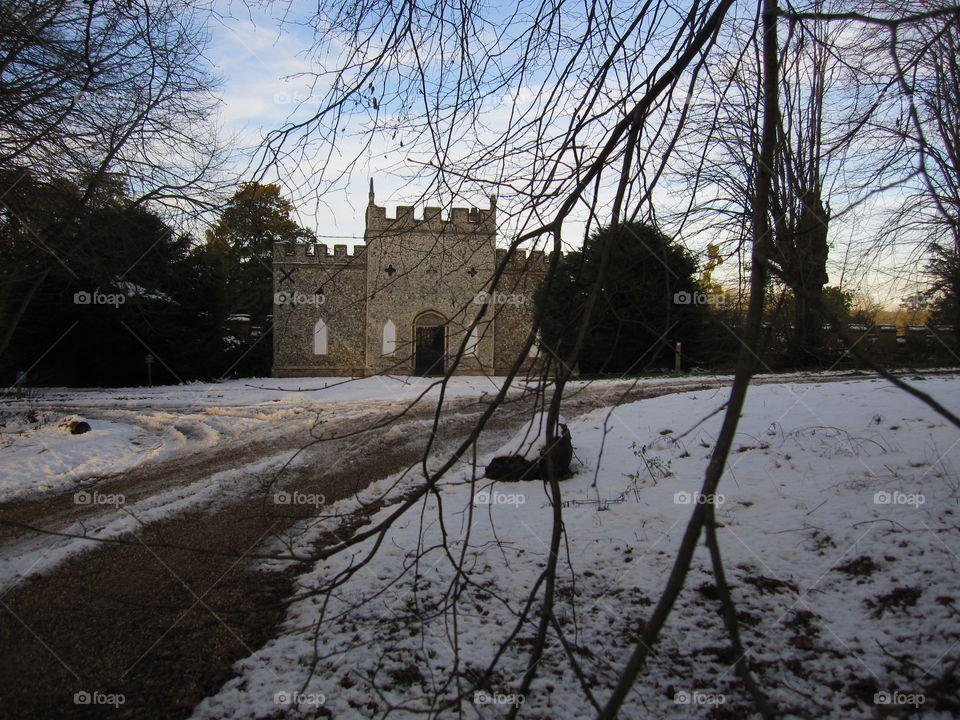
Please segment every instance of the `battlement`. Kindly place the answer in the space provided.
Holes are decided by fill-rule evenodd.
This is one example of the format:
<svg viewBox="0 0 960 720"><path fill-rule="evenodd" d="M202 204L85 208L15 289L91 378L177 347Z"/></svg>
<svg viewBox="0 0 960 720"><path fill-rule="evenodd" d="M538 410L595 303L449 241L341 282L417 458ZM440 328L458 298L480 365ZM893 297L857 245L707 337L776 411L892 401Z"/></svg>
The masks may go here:
<svg viewBox="0 0 960 720"><path fill-rule="evenodd" d="M417 217L413 206L396 205L394 217L387 216L387 208L373 204L368 205L366 212L366 228L367 236L405 232L424 232L438 234L461 234L496 233L496 198L491 196L489 209L452 207L448 217L444 219L441 207L425 206L422 217Z"/></svg>
<svg viewBox="0 0 960 720"><path fill-rule="evenodd" d="M532 251L528 255L526 251L518 249L513 254L505 269L506 271L519 272L546 272L548 265L548 259L545 251L540 250ZM506 249L496 249L496 261L498 268L508 253Z"/></svg>
<svg viewBox="0 0 960 720"><path fill-rule="evenodd" d="M288 262L297 263L346 263L354 259L362 257L366 251L366 244L354 246L352 255L348 254L347 245L343 244L334 245L332 255L328 245L320 243L304 243L276 242L273 247L273 262L278 263Z"/></svg>

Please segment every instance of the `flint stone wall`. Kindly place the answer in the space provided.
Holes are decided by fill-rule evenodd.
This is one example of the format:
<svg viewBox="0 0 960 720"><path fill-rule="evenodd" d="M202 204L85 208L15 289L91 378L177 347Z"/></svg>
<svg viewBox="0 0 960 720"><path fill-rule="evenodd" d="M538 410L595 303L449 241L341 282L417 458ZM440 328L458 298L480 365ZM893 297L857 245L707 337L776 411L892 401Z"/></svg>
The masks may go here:
<svg viewBox="0 0 960 720"><path fill-rule="evenodd" d="M387 216L386 208L374 205L372 197L366 213L365 244L348 253L345 245L334 245L332 254L326 244L278 243L274 246L274 375L278 377L305 376L361 376L383 372L413 374L417 324L436 324L432 314L440 315L446 325L446 369L467 339L467 330L488 303L472 339L465 344L472 350L461 359L454 373L463 375L502 374L508 370L527 338L532 320L534 291L546 272L544 253L514 253L504 269L495 294L486 293L497 264L506 258L506 251L496 249L496 205L492 197L489 209L453 208L446 219L439 208L429 207L417 218L412 207L399 205L393 218ZM319 319L327 325L327 354L314 354L314 331ZM387 319L397 328L395 352L384 355L383 331ZM525 359L525 369L535 363L535 357Z"/></svg>

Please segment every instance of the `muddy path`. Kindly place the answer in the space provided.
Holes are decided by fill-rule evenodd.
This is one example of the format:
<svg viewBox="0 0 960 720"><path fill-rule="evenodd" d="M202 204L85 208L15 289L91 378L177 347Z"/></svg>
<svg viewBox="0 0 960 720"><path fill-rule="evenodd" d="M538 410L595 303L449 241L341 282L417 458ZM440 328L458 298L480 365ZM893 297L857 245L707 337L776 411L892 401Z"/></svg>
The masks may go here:
<svg viewBox="0 0 960 720"><path fill-rule="evenodd" d="M231 666L277 635L296 576L308 566L290 561L284 569L268 572L255 569L249 558L273 539L317 512L316 506L273 503L275 489L322 497L327 505L419 461L426 443L434 410L426 405L415 409L384 430L350 435L382 418L380 410L323 429L349 437L311 445L270 487L255 482L220 502L139 524L117 538L120 543L96 543L46 573L27 577L0 594L0 718L185 718L202 698L216 692L233 674ZM280 453L304 447L312 438L307 427L296 427L287 435L250 441L145 466L99 483L100 491L127 494L132 500L147 499L172 487L188 486L225 469L243 469ZM101 512L77 507L70 494L0 507L0 520L18 524L3 526L0 544L45 539L23 528L24 524L58 531L82 512ZM677 392L721 389L730 381L713 379L679 385L668 382L629 389L629 383L595 385L569 395L563 406L568 420L599 407ZM435 444L446 452L468 433L485 407L475 400L460 399L445 413ZM492 450L528 418L535 402L528 396L498 410L481 440L481 452ZM831 382L852 378L791 377L788 382ZM260 480L276 479L275 468L268 467ZM719 391L708 403L718 405L726 399Z"/></svg>
<svg viewBox="0 0 960 720"><path fill-rule="evenodd" d="M253 569L249 556L319 509L311 505L277 505L275 491L323 498L326 504L348 497L375 481L415 463L422 455L432 418L432 408L417 408L383 431L364 433L313 445L269 487L254 483L241 499L201 511L187 512L139 527L118 537L116 544L90 542L91 547L47 573L26 577L0 597L0 718L183 718L204 697L215 692L232 674L231 663L250 655L274 635L301 565L289 562L285 570L266 572ZM104 494L126 493L128 503L227 468L244 468L265 457L288 455L310 443L310 432L302 428L283 438L152 464L122 476L101 480L96 489ZM31 537L23 524L60 532L79 513L103 514L103 509L74 505L72 492L55 497L10 505L0 510L0 520L17 524L3 527L7 543ZM444 449L467 434L483 409L476 401L461 400L434 442ZM505 433L520 425L528 409L521 403L505 409L495 423ZM343 436L382 420L380 412L323 429ZM262 474L264 482L275 481L277 466Z"/></svg>

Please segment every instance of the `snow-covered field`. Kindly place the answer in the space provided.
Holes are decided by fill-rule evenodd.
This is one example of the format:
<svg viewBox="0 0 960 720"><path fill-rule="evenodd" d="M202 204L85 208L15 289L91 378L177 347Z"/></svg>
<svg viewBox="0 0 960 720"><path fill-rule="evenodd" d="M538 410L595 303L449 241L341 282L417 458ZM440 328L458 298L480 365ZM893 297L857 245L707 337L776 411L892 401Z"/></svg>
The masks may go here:
<svg viewBox="0 0 960 720"><path fill-rule="evenodd" d="M309 455L299 453L308 429L319 419L335 422L399 412L426 393L425 400L432 403L438 395L435 379L378 377L354 381L333 378L275 379L249 379L210 384L92 390L48 389L35 391L25 400L0 402L0 505L71 491L77 515L39 524L67 535L86 535L99 540L117 539L131 531L185 512L213 512L263 490L263 482L282 467L293 468L309 462ZM82 538L29 534L0 546L0 594L26 577L52 571L69 558L96 548L94 543ZM107 478L124 479L129 471L152 461L181 460L185 454L208 450L224 455L222 464L191 480L176 472L167 474L167 482L134 498L100 483ZM448 398L470 398L497 391L502 381L483 378L455 378L447 387ZM92 428L83 434L71 435L62 422L65 418L84 419ZM246 453L253 441L261 444L258 452Z"/></svg>
<svg viewBox="0 0 960 720"><path fill-rule="evenodd" d="M115 475L147 462L208 448L239 438L287 434L299 427L309 427L321 412L325 420L341 420L363 416L377 410L391 411L414 401L427 390L427 399L436 399L438 392L435 379L374 377L351 381L341 378L251 379L161 387L82 390L53 388L35 391L28 399L0 401L0 504L73 489L85 481ZM447 397L457 398L497 392L502 378L454 378L447 387ZM58 426L61 418L75 414L90 422L91 432L73 436Z"/></svg>
<svg viewBox="0 0 960 720"><path fill-rule="evenodd" d="M377 376L363 379L331 378L253 378L146 388L80 389L54 388L33 389L23 400L0 399L0 504L74 489L86 481L116 475L146 462L213 447L241 438L288 434L298 427L308 427L320 416L330 421L358 418L379 410L389 412L421 399L434 403L440 394L437 378ZM499 391L503 377L458 377L449 379L444 393L447 399L484 396ZM667 384L678 387L707 380L730 381L722 376L693 376L677 378L651 378L638 381L639 387ZM70 435L58 426L61 419L74 414L88 421L93 431L80 435ZM611 402L631 381L609 382ZM510 390L520 392L525 384L517 382ZM590 383L571 383L571 391Z"/></svg>
<svg viewBox="0 0 960 720"><path fill-rule="evenodd" d="M958 489L960 485L960 432L925 406L880 379L838 383L752 386L718 501L719 536L752 667L778 707L806 717L860 718L918 709L927 717L957 717L956 661L960 658ZM389 717L405 718L450 701L439 717L500 717L521 703L521 717L563 719L596 715L554 632L528 696L516 695L526 665L540 600L484 686L473 687L512 631L547 560L552 514L541 482L488 484L461 470L394 524L367 565L373 539L318 564L300 580L304 594L292 604L282 635L236 665L239 675L195 709L195 718L377 717L397 705ZM562 484L565 535L557 589L556 617L593 696L603 705L668 575L718 431L727 389L673 394L571 419L577 475ZM705 550L699 548L682 596L647 667L623 707L624 718L748 717L751 707L734 673ZM913 379L953 412L960 411L960 378ZM309 593L353 565L356 574L328 597ZM380 523L394 508L387 507L372 519Z"/></svg>

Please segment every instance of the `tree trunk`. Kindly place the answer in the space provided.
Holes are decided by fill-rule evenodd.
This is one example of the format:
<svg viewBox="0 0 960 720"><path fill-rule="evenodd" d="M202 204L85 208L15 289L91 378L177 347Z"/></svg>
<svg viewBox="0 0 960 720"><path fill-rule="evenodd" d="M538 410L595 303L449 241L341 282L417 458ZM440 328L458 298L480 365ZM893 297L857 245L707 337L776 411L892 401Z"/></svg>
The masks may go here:
<svg viewBox="0 0 960 720"><path fill-rule="evenodd" d="M10 319L2 330L2 334L0 334L0 357L4 356L12 340L14 334L25 312L37 291L44 281L50 271L48 268L36 276Z"/></svg>
<svg viewBox="0 0 960 720"><path fill-rule="evenodd" d="M783 268L785 281L794 293L794 316L787 361L795 366L818 365L822 360L822 320L817 309L822 299L823 289L827 282L826 261L828 252L827 237L829 217L823 206L819 191L810 189L799 197L802 205L796 225L783 245L785 258Z"/></svg>

